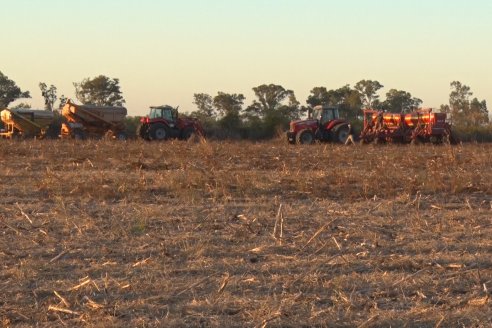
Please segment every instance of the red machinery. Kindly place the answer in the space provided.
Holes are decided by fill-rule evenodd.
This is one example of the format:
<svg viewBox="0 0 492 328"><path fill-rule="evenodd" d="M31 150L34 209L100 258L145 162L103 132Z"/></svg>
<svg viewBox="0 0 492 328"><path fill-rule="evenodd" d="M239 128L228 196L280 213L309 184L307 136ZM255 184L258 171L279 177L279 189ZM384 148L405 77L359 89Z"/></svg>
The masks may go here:
<svg viewBox="0 0 492 328"><path fill-rule="evenodd" d="M320 105L313 108L313 118L305 120L299 120L290 122L290 129L287 133L287 138L290 144L311 144L316 140L330 142L346 143L345 142L350 132L350 129L347 121L339 117L339 112L337 107L324 107Z"/></svg>
<svg viewBox="0 0 492 328"><path fill-rule="evenodd" d="M364 116L364 126L360 136L361 143L369 143L392 142L407 143L430 142L435 144L444 143L454 143L455 141L451 133L451 128L450 124L446 122L446 113L433 113L431 109L422 109L408 114L398 113L389 113L381 111L369 109L363 110Z"/></svg>
<svg viewBox="0 0 492 328"><path fill-rule="evenodd" d="M164 104L164 106L150 107L150 112L148 116L141 118L141 123L137 131L137 135L143 139L148 140L165 140L171 138L176 138L186 140L190 138L195 133L204 136L204 131L200 122L194 118L184 117L178 117L178 109Z"/></svg>

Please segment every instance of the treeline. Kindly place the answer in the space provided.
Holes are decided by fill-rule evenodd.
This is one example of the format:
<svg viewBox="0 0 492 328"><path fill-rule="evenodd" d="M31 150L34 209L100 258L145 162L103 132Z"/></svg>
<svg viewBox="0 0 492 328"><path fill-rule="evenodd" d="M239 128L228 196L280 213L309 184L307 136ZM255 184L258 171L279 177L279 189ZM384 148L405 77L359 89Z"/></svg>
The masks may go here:
<svg viewBox="0 0 492 328"><path fill-rule="evenodd" d="M338 107L342 116L351 122L356 129L362 125L361 108L373 108L393 112L410 112L422 106L422 100L414 96L409 92L392 88L387 91L384 99L380 99L381 90L385 87L378 81L372 80L360 80L352 88L349 84L333 89L322 86L313 87L303 105L296 97L294 91L277 84L263 84L252 88L255 98L247 105L245 95L238 93L227 93L219 91L214 95L203 93L195 93L192 99L197 108L188 114L199 119L202 123L208 136L220 139L230 138L237 139L269 139L287 129L290 121L306 116L313 107L319 105ZM492 128L490 124L486 101L474 97L470 87L458 81L450 82L451 91L448 104L442 104L438 110L447 113L450 121L462 140L492 141ZM101 75L94 78L87 78L77 83L73 83L77 100L84 104L90 104L104 106L120 106L126 103L119 86L119 79ZM0 108L5 108L16 99L30 98L30 92L21 90L16 84L0 71ZM57 97L57 88L40 81L39 88L45 102L45 109L52 111L63 107L67 99L64 95ZM127 117L126 121L128 134L133 136L138 125L139 117ZM21 103L14 107L29 108L29 104Z"/></svg>

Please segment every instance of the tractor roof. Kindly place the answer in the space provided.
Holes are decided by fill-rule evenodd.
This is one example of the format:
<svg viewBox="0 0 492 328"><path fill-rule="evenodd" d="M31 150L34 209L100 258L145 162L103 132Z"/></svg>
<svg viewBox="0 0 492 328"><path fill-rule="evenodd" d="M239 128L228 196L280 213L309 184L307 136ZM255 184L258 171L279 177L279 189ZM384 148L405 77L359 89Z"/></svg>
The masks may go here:
<svg viewBox="0 0 492 328"><path fill-rule="evenodd" d="M161 105L159 106L150 106L150 108L155 109L160 109L169 108L173 109L175 108L169 105Z"/></svg>

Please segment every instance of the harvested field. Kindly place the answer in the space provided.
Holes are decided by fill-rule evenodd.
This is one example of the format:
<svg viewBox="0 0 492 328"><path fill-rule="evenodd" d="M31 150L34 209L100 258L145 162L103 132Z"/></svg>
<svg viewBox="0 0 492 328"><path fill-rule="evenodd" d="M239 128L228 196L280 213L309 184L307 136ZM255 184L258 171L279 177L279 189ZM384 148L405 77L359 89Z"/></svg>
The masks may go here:
<svg viewBox="0 0 492 328"><path fill-rule="evenodd" d="M491 327L492 323L492 179L492 145L343 147L337 145L291 146L279 141L266 143L172 142L160 143L91 141L82 142L48 141L0 141L0 323L6 327L82 327Z"/></svg>

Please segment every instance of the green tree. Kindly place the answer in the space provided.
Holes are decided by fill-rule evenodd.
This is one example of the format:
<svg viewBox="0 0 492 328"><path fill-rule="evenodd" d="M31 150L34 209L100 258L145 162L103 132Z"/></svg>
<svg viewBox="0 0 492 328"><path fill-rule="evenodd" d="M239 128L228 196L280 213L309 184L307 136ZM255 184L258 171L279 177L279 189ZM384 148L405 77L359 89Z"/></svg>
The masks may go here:
<svg viewBox="0 0 492 328"><path fill-rule="evenodd" d="M125 101L120 90L119 79L112 79L103 75L100 75L92 79L87 78L79 83L73 83L75 87L77 99L83 104L89 104L101 106L121 106Z"/></svg>
<svg viewBox="0 0 492 328"><path fill-rule="evenodd" d="M386 93L386 100L381 103L381 108L388 111L393 112L402 112L400 113L411 111L416 109L422 104L422 100L418 98L414 97L408 92L402 90L392 89Z"/></svg>
<svg viewBox="0 0 492 328"><path fill-rule="evenodd" d="M48 110L53 111L54 107L54 103L56 102L57 98L57 89L54 85L50 85L49 89L46 84L47 83L41 82L40 81L39 85L42 95L45 101L45 109Z"/></svg>
<svg viewBox="0 0 492 328"><path fill-rule="evenodd" d="M326 87L315 87L309 92L311 93L308 97L306 101L306 102L309 106L314 107L319 105L328 106L330 105L330 96Z"/></svg>
<svg viewBox="0 0 492 328"><path fill-rule="evenodd" d="M454 81L450 83L452 89L449 100L449 108L445 105L441 106L441 110L448 108L451 115L451 118L454 124L458 126L468 127L480 125L488 122L489 121L487 105L485 100L480 101L476 98L470 99L473 94L470 87L458 81Z"/></svg>
<svg viewBox="0 0 492 328"><path fill-rule="evenodd" d="M30 109L32 106L31 105L27 103L22 102L10 108L13 109Z"/></svg>
<svg viewBox="0 0 492 328"><path fill-rule="evenodd" d="M350 85L346 85L337 89L328 90L324 87L316 87L311 90L311 95L308 96L307 103L312 107L319 105L328 106L338 106L341 111L340 114L350 120L356 120L360 114L360 109L362 105L360 93L357 90L350 88Z"/></svg>
<svg viewBox="0 0 492 328"><path fill-rule="evenodd" d="M489 115L486 102L485 100L480 101L476 98L473 98L470 103L470 109L469 113L472 126L476 126L481 125L487 123L489 123Z"/></svg>
<svg viewBox="0 0 492 328"><path fill-rule="evenodd" d="M359 92L360 96L361 103L367 108L373 108L379 106L379 95L377 94L378 90L385 87L377 81L367 80L362 80L358 82L353 88Z"/></svg>
<svg viewBox="0 0 492 328"><path fill-rule="evenodd" d="M194 112L195 115L201 118L214 118L218 115L214 107L214 101L212 97L208 94L202 93L195 93L194 95L194 99L193 103L197 106L198 110Z"/></svg>
<svg viewBox="0 0 492 328"><path fill-rule="evenodd" d="M303 109L297 100L293 91L284 88L283 86L274 84L263 84L253 88L256 98L251 105L247 107L243 116L247 120L250 135L262 138L273 136L277 130L283 130L287 128L290 121L299 118Z"/></svg>
<svg viewBox="0 0 492 328"><path fill-rule="evenodd" d="M217 111L220 113L221 117L219 122L222 127L230 131L233 131L239 129L241 125L241 120L240 115L245 98L243 94L230 94L222 92L218 92L217 96L213 97L213 104Z"/></svg>
<svg viewBox="0 0 492 328"><path fill-rule="evenodd" d="M23 91L18 87L14 81L10 79L0 71L0 109L7 108L10 103L18 99L23 98L30 98L30 94L29 91Z"/></svg>
<svg viewBox="0 0 492 328"><path fill-rule="evenodd" d="M300 115L300 110L299 103L296 98L294 92L286 89L280 85L270 84L265 84L252 88L257 98L246 110L247 112L254 113L262 118L275 117L282 118L283 116L286 120L297 119Z"/></svg>

